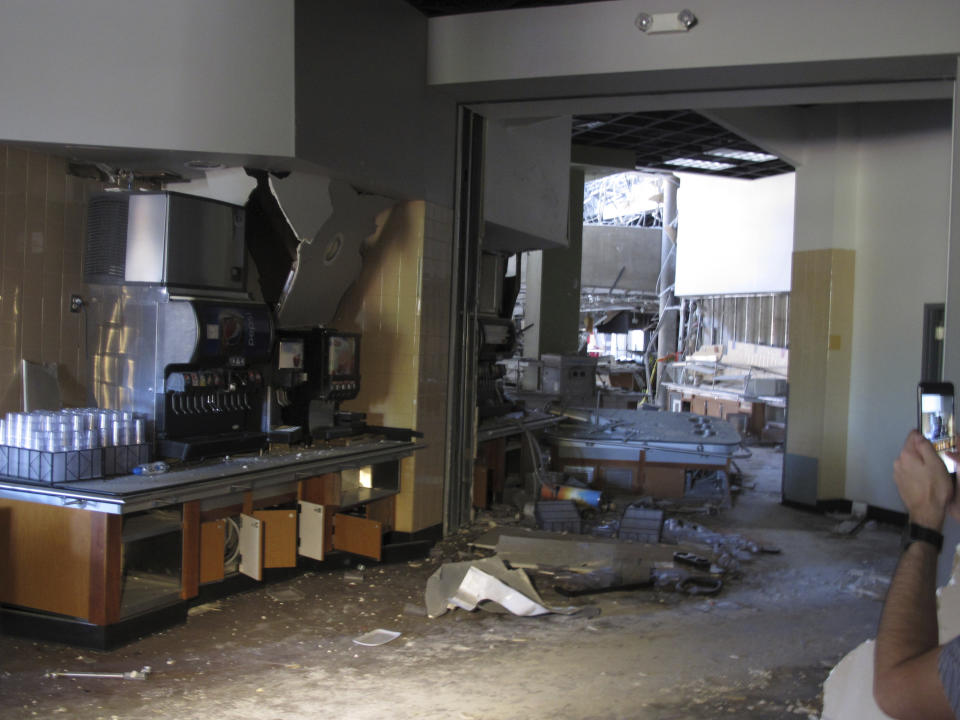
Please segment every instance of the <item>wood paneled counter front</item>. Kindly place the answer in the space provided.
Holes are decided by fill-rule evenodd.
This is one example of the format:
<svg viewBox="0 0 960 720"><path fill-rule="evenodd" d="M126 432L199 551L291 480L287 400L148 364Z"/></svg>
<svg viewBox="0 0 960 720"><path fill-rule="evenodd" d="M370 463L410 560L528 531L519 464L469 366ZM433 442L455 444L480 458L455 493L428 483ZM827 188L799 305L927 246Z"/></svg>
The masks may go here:
<svg viewBox="0 0 960 720"><path fill-rule="evenodd" d="M380 559L382 536L393 527L395 497L399 492L399 461L426 445L414 442L360 439L346 446L331 446L225 458L153 475L137 475L46 485L0 476L0 616L3 631L56 638L82 645L105 647L185 618L188 601L198 596L202 585L244 575L261 580L265 569L296 566L299 555L322 560L326 551L337 550Z"/></svg>

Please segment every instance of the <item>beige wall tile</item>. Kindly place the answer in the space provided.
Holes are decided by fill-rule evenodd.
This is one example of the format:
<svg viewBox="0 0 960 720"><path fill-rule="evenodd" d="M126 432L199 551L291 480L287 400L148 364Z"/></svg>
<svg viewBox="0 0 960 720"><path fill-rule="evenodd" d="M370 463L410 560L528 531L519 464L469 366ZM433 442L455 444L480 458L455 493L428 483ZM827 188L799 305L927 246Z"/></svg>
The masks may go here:
<svg viewBox="0 0 960 720"><path fill-rule="evenodd" d="M7 145L0 145L0 297L0 412L20 409L19 366L21 358L59 363L63 398L66 404L86 404L85 372L79 326L80 316L65 312L70 294L85 294L87 290L81 280L81 265L86 199L97 183L66 175L67 164L64 158Z"/></svg>

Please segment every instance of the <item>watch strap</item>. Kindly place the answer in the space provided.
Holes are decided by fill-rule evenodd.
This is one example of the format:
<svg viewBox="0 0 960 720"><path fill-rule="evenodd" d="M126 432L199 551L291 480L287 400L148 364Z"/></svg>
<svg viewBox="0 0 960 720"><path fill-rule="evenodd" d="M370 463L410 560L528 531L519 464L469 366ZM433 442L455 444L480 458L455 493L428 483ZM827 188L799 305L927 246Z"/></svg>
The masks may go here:
<svg viewBox="0 0 960 720"><path fill-rule="evenodd" d="M908 529L908 537L906 545L916 541L925 542L935 547L938 553L942 550L944 538L941 533L933 529L911 522Z"/></svg>

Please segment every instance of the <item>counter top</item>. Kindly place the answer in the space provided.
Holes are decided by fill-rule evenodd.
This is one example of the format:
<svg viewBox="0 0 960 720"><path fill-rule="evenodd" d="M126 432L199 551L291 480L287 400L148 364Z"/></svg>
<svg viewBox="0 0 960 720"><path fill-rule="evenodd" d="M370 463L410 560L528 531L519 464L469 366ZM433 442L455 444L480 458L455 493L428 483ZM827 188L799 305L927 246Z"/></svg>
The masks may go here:
<svg viewBox="0 0 960 720"><path fill-rule="evenodd" d="M645 452L647 462L680 462L691 461L696 457L709 462L724 462L742 452L740 435L731 424L723 420L687 413L609 409L600 408L600 423L578 421L565 423L545 432L546 437L556 443L566 447L569 455L569 447L603 447ZM569 410L569 415L574 418L579 414L584 419L592 418L595 412L591 409Z"/></svg>
<svg viewBox="0 0 960 720"><path fill-rule="evenodd" d="M126 514L185 502L253 491L264 491L276 485L293 482L316 475L401 459L426 446L423 442L365 439L353 442L349 445L272 451L262 455L238 455L181 467L156 475L128 475L47 485L10 477L0 477L0 497L83 509L114 514Z"/></svg>

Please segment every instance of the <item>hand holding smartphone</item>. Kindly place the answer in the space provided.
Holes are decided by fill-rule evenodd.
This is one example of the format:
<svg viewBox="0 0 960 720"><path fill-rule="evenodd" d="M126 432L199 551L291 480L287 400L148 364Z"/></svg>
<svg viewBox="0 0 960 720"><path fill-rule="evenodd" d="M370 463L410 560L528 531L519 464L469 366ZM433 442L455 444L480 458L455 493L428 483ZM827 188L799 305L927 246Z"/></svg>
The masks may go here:
<svg viewBox="0 0 960 720"><path fill-rule="evenodd" d="M917 427L921 434L931 442L951 474L956 471L956 463L945 453L956 452L956 435L953 384L946 382L920 382L918 386L918 399L917 403L918 413Z"/></svg>

